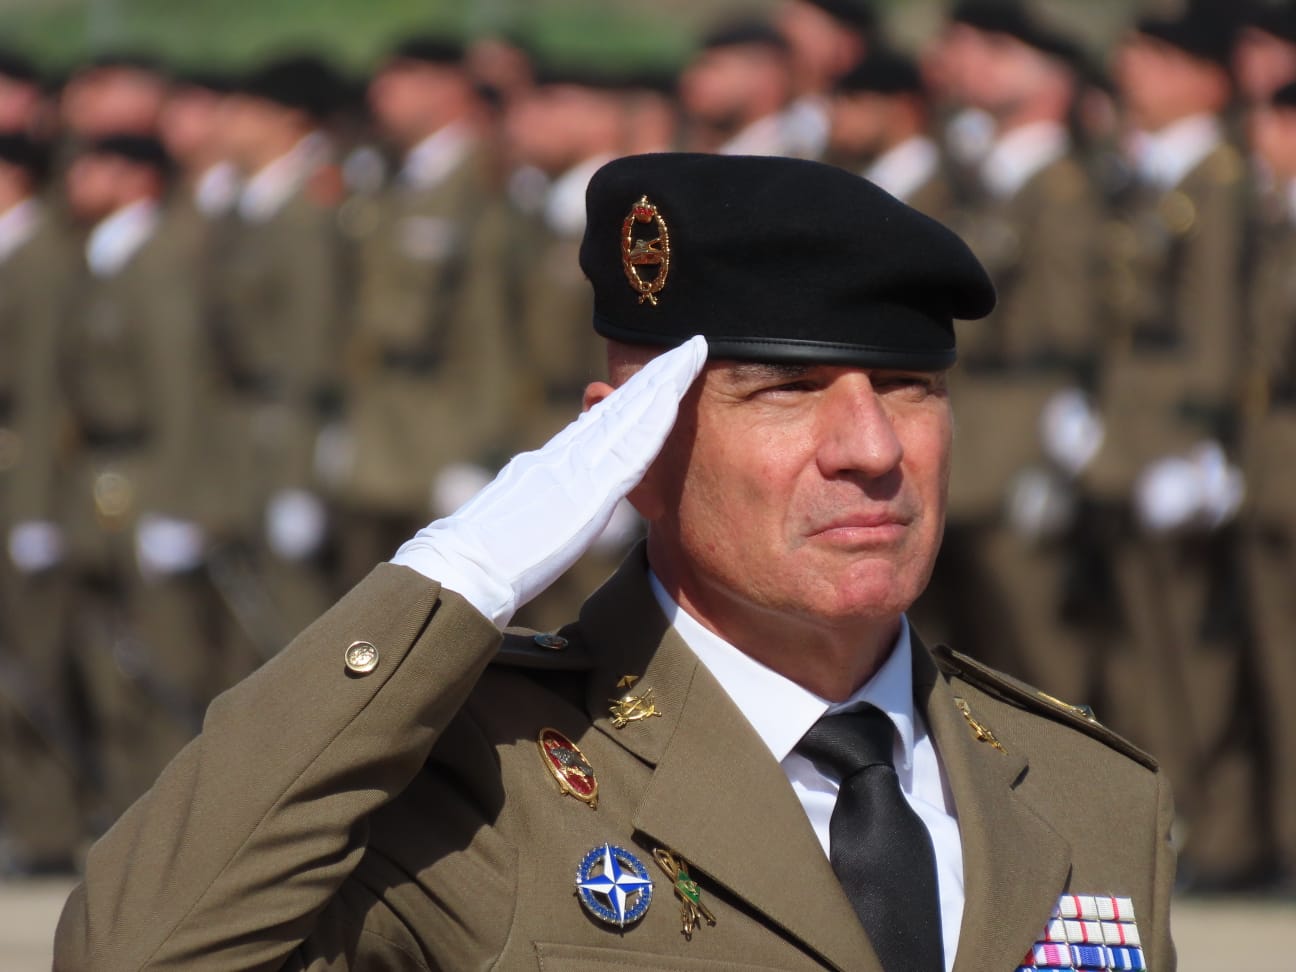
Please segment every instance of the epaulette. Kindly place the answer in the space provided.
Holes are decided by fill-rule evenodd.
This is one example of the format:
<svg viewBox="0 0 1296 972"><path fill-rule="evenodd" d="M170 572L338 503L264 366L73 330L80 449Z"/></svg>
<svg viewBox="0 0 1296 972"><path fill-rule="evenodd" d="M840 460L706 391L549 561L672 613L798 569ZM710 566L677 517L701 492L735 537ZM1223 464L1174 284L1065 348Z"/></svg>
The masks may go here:
<svg viewBox="0 0 1296 972"><path fill-rule="evenodd" d="M937 645L931 652L943 674L956 676L998 699L1012 705L1041 715L1085 733L1151 770L1159 769L1156 759L1098 721L1091 710L1086 706L1068 704L1013 677L990 668L943 645Z"/></svg>
<svg viewBox="0 0 1296 972"><path fill-rule="evenodd" d="M584 671L593 667L593 656L581 639L562 633L537 632L521 628L510 628L505 630L503 640L491 664L519 668L548 671Z"/></svg>

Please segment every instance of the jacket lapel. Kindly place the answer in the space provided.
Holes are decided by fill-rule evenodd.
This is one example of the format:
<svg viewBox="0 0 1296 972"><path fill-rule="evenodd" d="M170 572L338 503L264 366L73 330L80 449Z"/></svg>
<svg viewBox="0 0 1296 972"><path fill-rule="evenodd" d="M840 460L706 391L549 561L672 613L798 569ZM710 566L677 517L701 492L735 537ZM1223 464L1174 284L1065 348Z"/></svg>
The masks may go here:
<svg viewBox="0 0 1296 972"><path fill-rule="evenodd" d="M1044 928L1058 897L1066 888L1070 870L1070 846L1016 791L1030 770L1025 753L1002 751L976 737L975 730L955 705L955 691L938 672L928 650L914 638L914 691L941 759L957 810L963 852L965 905L954 972L978 972L986 968L1016 968Z"/></svg>
<svg viewBox="0 0 1296 972"><path fill-rule="evenodd" d="M717 682L665 621L646 581L646 564L641 551L631 555L618 573L582 609L581 624L597 660L590 682L589 711L597 729L656 769L632 820L647 842L673 850L690 861L695 876L721 886L833 968L881 972L868 940L779 764ZM616 684L626 675L640 675L630 692L652 691L654 705L661 714L616 728L609 713L609 701L628 692Z"/></svg>

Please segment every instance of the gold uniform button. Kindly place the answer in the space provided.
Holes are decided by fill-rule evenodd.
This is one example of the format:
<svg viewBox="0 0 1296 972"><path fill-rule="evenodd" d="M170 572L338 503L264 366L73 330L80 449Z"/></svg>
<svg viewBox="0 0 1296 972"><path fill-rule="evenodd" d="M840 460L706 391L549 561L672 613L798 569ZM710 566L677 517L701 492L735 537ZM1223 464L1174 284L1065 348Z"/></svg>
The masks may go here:
<svg viewBox="0 0 1296 972"><path fill-rule="evenodd" d="M347 648L345 655L345 663L348 670L356 674L367 674L377 667L379 656L378 650L372 643L365 641L356 641Z"/></svg>
<svg viewBox="0 0 1296 972"><path fill-rule="evenodd" d="M533 636L533 642L539 647L554 651L560 651L565 649L568 645L568 640L560 635L544 633L540 633Z"/></svg>

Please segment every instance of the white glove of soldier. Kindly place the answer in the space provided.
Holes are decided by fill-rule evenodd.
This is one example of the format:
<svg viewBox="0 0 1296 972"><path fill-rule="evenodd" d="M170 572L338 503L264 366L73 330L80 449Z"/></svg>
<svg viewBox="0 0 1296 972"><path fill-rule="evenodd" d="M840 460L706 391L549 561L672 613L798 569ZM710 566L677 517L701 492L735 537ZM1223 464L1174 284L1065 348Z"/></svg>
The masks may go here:
<svg viewBox="0 0 1296 972"><path fill-rule="evenodd" d="M459 594L498 625L505 626L518 608L540 593L573 564L603 530L620 500L641 480L674 425L679 403L706 362L706 341L699 336L654 359L606 399L583 414L537 451L520 454L511 460L490 483L452 516L432 522L401 547L392 561L412 568Z"/></svg>
<svg viewBox="0 0 1296 972"><path fill-rule="evenodd" d="M1105 425L1098 413L1093 409L1084 393L1076 388L1068 388L1053 394L1040 413L1040 437L1045 453L1058 467L1071 476L1076 476L1087 466L1100 449L1105 436Z"/></svg>
<svg viewBox="0 0 1296 972"><path fill-rule="evenodd" d="M1229 521L1240 509L1245 490L1241 471L1229 463L1219 443L1209 440L1197 444L1186 456L1174 456L1155 461L1141 473L1135 486L1134 503L1141 524L1151 532L1162 533L1190 526L1213 529Z"/></svg>
<svg viewBox="0 0 1296 972"><path fill-rule="evenodd" d="M7 538L9 556L16 567L25 574L33 574L52 569L62 562L65 552L65 544L63 534L59 526L53 522L32 520L21 522L12 527Z"/></svg>
<svg viewBox="0 0 1296 972"><path fill-rule="evenodd" d="M157 514L142 514L137 522L135 540L137 562L144 578L159 579L194 570L203 563L205 537L201 527L190 521Z"/></svg>
<svg viewBox="0 0 1296 972"><path fill-rule="evenodd" d="M278 492L268 502L265 515L265 524L268 544L273 552L282 559L295 562L307 559L321 548L327 532L327 511L322 501L312 493L299 489L286 489Z"/></svg>

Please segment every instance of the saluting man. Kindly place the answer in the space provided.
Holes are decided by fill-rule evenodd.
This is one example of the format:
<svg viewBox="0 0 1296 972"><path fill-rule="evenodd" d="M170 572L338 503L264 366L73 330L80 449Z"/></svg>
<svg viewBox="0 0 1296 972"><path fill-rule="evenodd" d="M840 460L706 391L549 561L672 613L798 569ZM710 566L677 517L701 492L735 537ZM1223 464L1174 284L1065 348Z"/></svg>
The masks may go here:
<svg viewBox="0 0 1296 972"><path fill-rule="evenodd" d="M584 415L538 451L521 455L459 512L424 529L274 660L211 706L204 734L98 845L60 923L57 968L554 968L972 970L1083 963L1086 967L1170 969L1171 798L1154 762L1086 716L943 648L927 649L903 614L925 584L941 535L952 425L945 375L955 356L953 319L984 317L995 301L985 272L955 235L845 170L793 159L662 154L614 160L591 180L581 264L594 285L596 330L608 340L609 380L587 387ZM649 524L648 539L557 634L499 633L514 611L580 555L627 493Z"/></svg>

